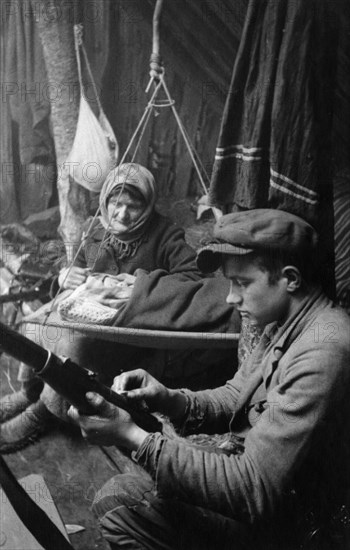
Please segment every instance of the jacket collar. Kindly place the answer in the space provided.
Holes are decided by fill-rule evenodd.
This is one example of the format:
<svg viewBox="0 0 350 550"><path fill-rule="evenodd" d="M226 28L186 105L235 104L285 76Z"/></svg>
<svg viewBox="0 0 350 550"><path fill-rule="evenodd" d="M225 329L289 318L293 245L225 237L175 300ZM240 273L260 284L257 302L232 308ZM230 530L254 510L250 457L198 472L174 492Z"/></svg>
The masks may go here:
<svg viewBox="0 0 350 550"><path fill-rule="evenodd" d="M277 367L279 361L292 341L296 339L301 333L309 322L311 317L320 309L332 302L318 289L312 292L304 299L295 313L279 328L277 323L272 323L266 327L260 341L244 366L250 373L247 383L239 397L236 406L236 413L246 404L264 379L267 381L273 372ZM271 352L274 356L274 360L271 360Z"/></svg>
<svg viewBox="0 0 350 550"><path fill-rule="evenodd" d="M312 317L321 309L332 303L325 295L321 289L316 289L304 298L299 307L292 316L290 316L284 324L276 330L269 347L267 351L277 347L284 352L288 346L290 341L296 339L301 334ZM271 331L276 324L273 324L266 327L265 331Z"/></svg>

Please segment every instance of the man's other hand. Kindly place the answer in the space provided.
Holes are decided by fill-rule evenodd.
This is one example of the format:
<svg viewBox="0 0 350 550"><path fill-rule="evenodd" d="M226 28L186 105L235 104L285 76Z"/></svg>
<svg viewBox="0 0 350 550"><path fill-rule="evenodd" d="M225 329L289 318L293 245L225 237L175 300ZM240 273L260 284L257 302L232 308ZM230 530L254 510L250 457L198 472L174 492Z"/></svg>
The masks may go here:
<svg viewBox="0 0 350 550"><path fill-rule="evenodd" d="M184 414L186 406L186 398L183 393L177 390L172 390L163 385L146 371L142 369L137 369L132 371L126 372L114 378L112 390L118 393L122 393L130 402L130 404L141 405L146 404L150 412L159 412L175 420L179 418Z"/></svg>
<svg viewBox="0 0 350 550"><path fill-rule="evenodd" d="M130 415L125 411L109 403L98 394L91 392L86 394L86 401L96 409L96 414L92 415L83 415L72 405L68 411L68 416L80 427L83 437L87 438L90 442L99 445L110 446L114 445L123 447L132 450L137 450L147 435L148 433L135 424Z"/></svg>

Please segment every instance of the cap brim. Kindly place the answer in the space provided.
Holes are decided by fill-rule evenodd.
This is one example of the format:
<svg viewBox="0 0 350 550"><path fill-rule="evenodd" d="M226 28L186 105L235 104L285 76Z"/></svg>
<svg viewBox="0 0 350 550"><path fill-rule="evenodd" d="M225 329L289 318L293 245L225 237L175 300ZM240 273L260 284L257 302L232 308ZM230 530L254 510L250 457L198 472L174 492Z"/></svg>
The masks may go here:
<svg viewBox="0 0 350 550"><path fill-rule="evenodd" d="M253 249L243 248L245 247L240 247L227 243L214 243L204 247L198 252L197 257L197 265L199 269L202 273L208 273L216 271L222 264L223 259L222 255L228 255L239 256L246 255L254 251Z"/></svg>

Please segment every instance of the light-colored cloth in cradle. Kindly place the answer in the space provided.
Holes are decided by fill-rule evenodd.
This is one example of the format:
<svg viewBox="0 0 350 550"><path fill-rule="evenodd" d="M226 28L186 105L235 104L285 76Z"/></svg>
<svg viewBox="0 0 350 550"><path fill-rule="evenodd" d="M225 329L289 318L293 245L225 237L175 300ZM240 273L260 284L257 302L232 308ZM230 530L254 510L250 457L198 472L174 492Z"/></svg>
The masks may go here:
<svg viewBox="0 0 350 550"><path fill-rule="evenodd" d="M72 292L69 297L59 303L57 310L59 315L65 321L106 325L112 325L117 316L120 305L127 302L133 287L135 277L125 274L114 276L102 274L95 274L88 277L86 281ZM108 301L108 305L100 303L101 298Z"/></svg>

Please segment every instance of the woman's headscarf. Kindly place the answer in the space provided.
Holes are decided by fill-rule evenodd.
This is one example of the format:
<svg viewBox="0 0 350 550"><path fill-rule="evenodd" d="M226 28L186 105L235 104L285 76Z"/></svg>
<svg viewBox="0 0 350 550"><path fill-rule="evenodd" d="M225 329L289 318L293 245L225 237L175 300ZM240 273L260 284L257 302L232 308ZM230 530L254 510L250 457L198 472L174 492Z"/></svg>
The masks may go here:
<svg viewBox="0 0 350 550"><path fill-rule="evenodd" d="M130 186L136 189L142 196L145 202L145 208L135 225L125 232L116 234L117 239L125 243L131 243L140 239L147 229L149 220L153 213L157 195L156 184L153 176L149 170L139 164L133 163L124 163L110 172L105 181L100 194L100 209L101 213L100 220L104 227L112 234L113 230L110 226L107 206L109 198L117 188L122 192L124 185Z"/></svg>

